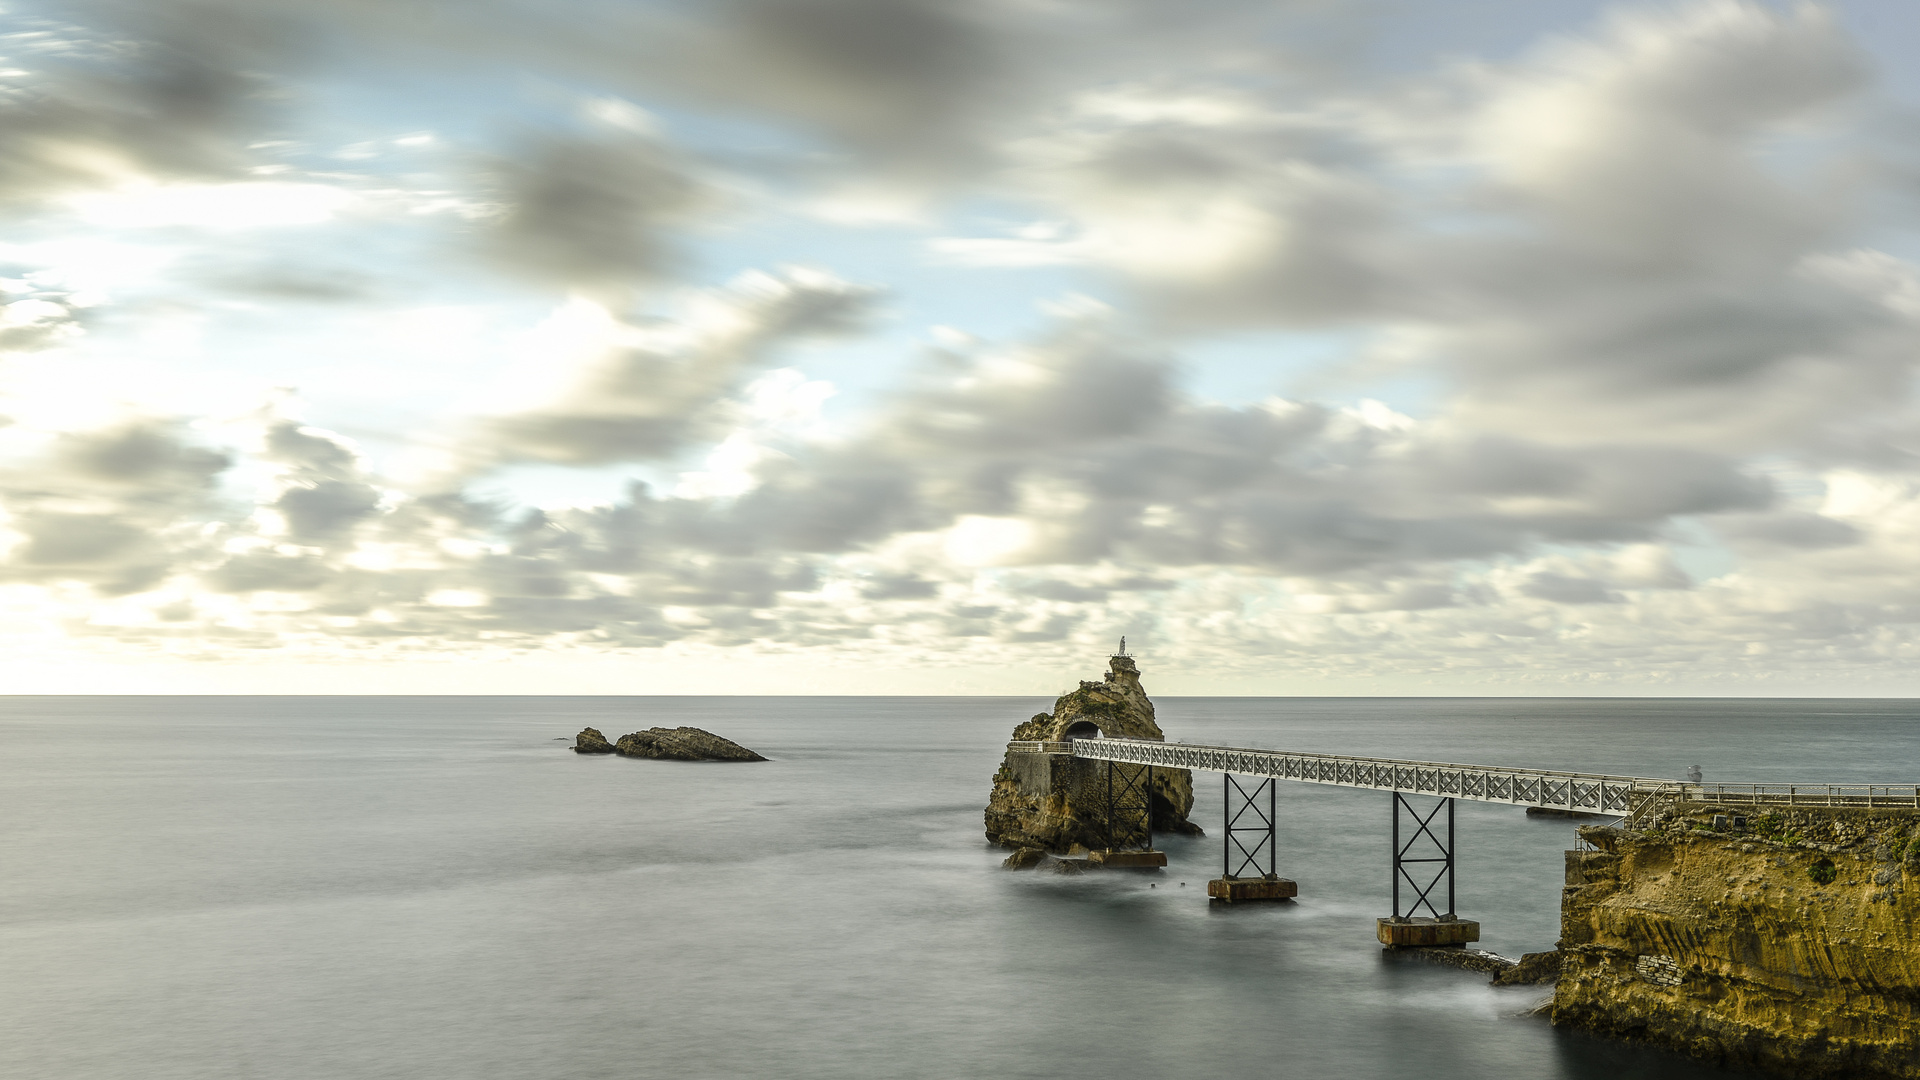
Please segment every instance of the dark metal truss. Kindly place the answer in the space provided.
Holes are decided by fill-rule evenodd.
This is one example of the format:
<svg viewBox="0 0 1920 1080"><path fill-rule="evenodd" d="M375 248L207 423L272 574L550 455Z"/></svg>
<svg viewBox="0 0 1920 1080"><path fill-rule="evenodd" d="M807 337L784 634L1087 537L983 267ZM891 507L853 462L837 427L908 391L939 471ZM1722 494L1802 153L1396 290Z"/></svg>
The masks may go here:
<svg viewBox="0 0 1920 1080"><path fill-rule="evenodd" d="M1112 851L1133 849L1152 849L1152 814L1153 766L1130 766L1109 761L1107 765L1105 818L1107 849Z"/></svg>
<svg viewBox="0 0 1920 1080"><path fill-rule="evenodd" d="M1454 798L1442 798L1423 814L1398 791L1392 794L1392 886L1393 914L1395 918L1418 915L1423 906L1432 917L1453 916L1455 906ZM1432 899L1442 879L1445 883L1446 908L1442 913ZM1445 839L1441 838L1434 826L1443 809L1445 813ZM1412 822L1413 828L1406 841L1402 842L1402 816ZM1402 908L1402 882L1411 888L1413 900Z"/></svg>
<svg viewBox="0 0 1920 1080"><path fill-rule="evenodd" d="M1260 875L1260 861L1264 853L1266 867L1264 874L1270 877L1276 874L1276 820L1277 808L1276 783L1273 778L1266 778L1250 789L1243 787L1232 774L1223 774L1226 817L1223 876L1229 878ZM1250 847L1245 839L1250 835L1256 838ZM1251 866L1256 875L1245 873Z"/></svg>

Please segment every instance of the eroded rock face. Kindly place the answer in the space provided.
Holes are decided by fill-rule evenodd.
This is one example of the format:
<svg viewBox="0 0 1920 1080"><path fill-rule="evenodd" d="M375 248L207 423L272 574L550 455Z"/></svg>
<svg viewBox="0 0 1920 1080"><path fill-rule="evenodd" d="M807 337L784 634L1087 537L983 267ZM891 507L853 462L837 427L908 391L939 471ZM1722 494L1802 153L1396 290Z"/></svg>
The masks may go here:
<svg viewBox="0 0 1920 1080"><path fill-rule="evenodd" d="M677 728L656 727L622 736L614 746L614 751L624 756L687 761L766 761L764 757L736 743L698 728L682 726Z"/></svg>
<svg viewBox="0 0 1920 1080"><path fill-rule="evenodd" d="M1035 848L1054 853L1101 848L1107 844L1105 814L1107 764L1056 754L1009 753L996 774L984 820L989 841L1010 848ZM1115 656L1102 682L1082 681L1080 688L1058 699L1051 713L1038 714L1014 729L1013 740L1064 741L1079 734L1157 740L1164 738L1132 657ZM1191 773L1186 769L1153 769L1153 830L1199 835L1201 829L1187 820L1193 801ZM1144 766L1115 765L1117 778L1136 779Z"/></svg>
<svg viewBox="0 0 1920 1080"><path fill-rule="evenodd" d="M1579 832L1601 850L1567 852L1567 881L1553 1022L1656 1043L1723 1065L1793 1077L1920 1077L1920 818L1911 810L1807 810L1748 817L1743 831L1723 809L1684 807L1661 827L1642 832L1588 826Z"/></svg>
<svg viewBox="0 0 1920 1080"><path fill-rule="evenodd" d="M575 752L583 754L610 754L615 752L615 748L598 729L587 727L576 736Z"/></svg>
<svg viewBox="0 0 1920 1080"><path fill-rule="evenodd" d="M1524 953L1519 962L1509 969L1496 973L1493 986L1532 985L1554 982L1560 975L1562 955L1557 951Z"/></svg>

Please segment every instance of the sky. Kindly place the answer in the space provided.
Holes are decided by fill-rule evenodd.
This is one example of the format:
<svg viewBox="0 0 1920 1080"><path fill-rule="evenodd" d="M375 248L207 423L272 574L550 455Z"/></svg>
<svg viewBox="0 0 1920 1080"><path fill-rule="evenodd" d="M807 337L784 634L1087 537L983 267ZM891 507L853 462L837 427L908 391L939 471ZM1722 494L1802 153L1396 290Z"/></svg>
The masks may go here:
<svg viewBox="0 0 1920 1080"><path fill-rule="evenodd" d="M1920 69L1920 11L1908 2L1611 4L1552 0L5 0L0 35L0 693L1050 694L1096 673L1123 634L1156 694L1912 695L1920 685Z"/></svg>

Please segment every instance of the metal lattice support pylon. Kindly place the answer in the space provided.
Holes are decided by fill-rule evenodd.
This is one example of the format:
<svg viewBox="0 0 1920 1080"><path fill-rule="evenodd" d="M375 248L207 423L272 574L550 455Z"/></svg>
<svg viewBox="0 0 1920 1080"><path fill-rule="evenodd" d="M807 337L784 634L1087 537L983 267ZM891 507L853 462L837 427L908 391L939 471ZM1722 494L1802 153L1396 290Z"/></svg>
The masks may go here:
<svg viewBox="0 0 1920 1080"><path fill-rule="evenodd" d="M1423 905L1433 918L1453 918L1455 907L1455 864L1454 799L1444 797L1423 814L1397 792L1392 792L1392 891L1393 915L1396 920L1406 916L1417 916ZM1431 899L1443 879L1446 886L1446 908L1443 913ZM1401 837L1403 812L1413 822L1414 828L1403 844ZM1414 900L1402 909L1402 881L1412 888ZM1434 829L1435 820L1444 809L1445 840ZM1421 867L1419 874L1409 870L1409 864ZM1429 878L1424 871L1430 867L1437 867Z"/></svg>
<svg viewBox="0 0 1920 1080"><path fill-rule="evenodd" d="M1241 786L1232 774L1224 774L1225 820L1223 879L1248 877L1245 871L1251 866L1258 874L1262 853L1266 862L1265 877L1276 877L1277 844L1276 839L1277 799L1275 779L1267 778L1249 790ZM1250 833L1258 837L1250 848L1241 837ZM1265 795L1265 807L1261 805L1261 795ZM1239 797L1239 806L1235 809L1235 796ZM1240 823L1250 817L1248 824Z"/></svg>
<svg viewBox="0 0 1920 1080"><path fill-rule="evenodd" d="M1105 820L1107 851L1127 850L1135 846L1143 850L1152 848L1152 801L1153 767L1128 766L1109 761L1107 765Z"/></svg>

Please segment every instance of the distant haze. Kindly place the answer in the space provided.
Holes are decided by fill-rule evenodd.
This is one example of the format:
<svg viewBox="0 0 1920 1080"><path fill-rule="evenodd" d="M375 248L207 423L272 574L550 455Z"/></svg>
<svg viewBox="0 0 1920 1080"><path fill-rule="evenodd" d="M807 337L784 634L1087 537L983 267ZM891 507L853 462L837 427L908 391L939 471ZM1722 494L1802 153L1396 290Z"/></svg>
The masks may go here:
<svg viewBox="0 0 1920 1080"><path fill-rule="evenodd" d="M421 0L24 0L0 19L0 692L1059 693L1127 635L1154 694L1912 695L1920 692L1920 232L1920 10L1895 0L1805 4L1356 0Z"/></svg>

